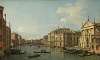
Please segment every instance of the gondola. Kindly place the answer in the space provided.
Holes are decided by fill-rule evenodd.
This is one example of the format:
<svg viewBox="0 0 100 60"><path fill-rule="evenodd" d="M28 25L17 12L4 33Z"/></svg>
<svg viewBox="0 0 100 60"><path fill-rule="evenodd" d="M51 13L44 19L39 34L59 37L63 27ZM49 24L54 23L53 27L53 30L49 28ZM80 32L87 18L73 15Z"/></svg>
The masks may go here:
<svg viewBox="0 0 100 60"><path fill-rule="evenodd" d="M34 58L42 56L39 54L33 54L35 55L29 55L28 58Z"/></svg>
<svg viewBox="0 0 100 60"><path fill-rule="evenodd" d="M51 53L45 50L40 50L42 51L32 51L35 53Z"/></svg>

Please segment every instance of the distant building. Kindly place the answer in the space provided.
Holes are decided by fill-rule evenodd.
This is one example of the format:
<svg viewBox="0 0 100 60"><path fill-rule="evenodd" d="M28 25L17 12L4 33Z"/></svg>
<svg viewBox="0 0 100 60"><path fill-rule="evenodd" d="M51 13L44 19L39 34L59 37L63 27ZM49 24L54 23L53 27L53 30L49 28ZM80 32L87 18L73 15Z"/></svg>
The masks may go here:
<svg viewBox="0 0 100 60"><path fill-rule="evenodd" d="M80 32L78 31L68 31L70 32L66 32L64 35L65 41L65 47L70 47L68 48L78 46L79 42Z"/></svg>
<svg viewBox="0 0 100 60"><path fill-rule="evenodd" d="M16 33L11 33L11 45L14 47L19 46L19 35Z"/></svg>
<svg viewBox="0 0 100 60"><path fill-rule="evenodd" d="M48 40L51 48L52 47L63 47L61 48L65 47L69 47L78 46L78 42L80 34L80 32L74 32L69 29L69 28L61 28L57 29L53 31L52 30L49 34L48 32Z"/></svg>
<svg viewBox="0 0 100 60"><path fill-rule="evenodd" d="M95 21L93 22L88 19L82 26L81 29L81 33L80 42L79 46L84 49L87 50L97 53L100 53L100 23L96 23Z"/></svg>
<svg viewBox="0 0 100 60"><path fill-rule="evenodd" d="M18 34L19 45L23 45L23 41L24 43L22 36Z"/></svg>
<svg viewBox="0 0 100 60"><path fill-rule="evenodd" d="M43 39L41 40L41 44L44 46L48 46L49 45L48 42L48 35L43 36Z"/></svg>
<svg viewBox="0 0 100 60"><path fill-rule="evenodd" d="M25 45L26 40L22 38L21 37L20 44L21 45Z"/></svg>
<svg viewBox="0 0 100 60"><path fill-rule="evenodd" d="M33 40L26 40L26 44L32 44Z"/></svg>
<svg viewBox="0 0 100 60"><path fill-rule="evenodd" d="M32 40L32 45L37 46L41 46L42 45L41 41L44 39L36 39Z"/></svg>
<svg viewBox="0 0 100 60"><path fill-rule="evenodd" d="M73 34L73 39L72 43L73 41L73 46L79 46L79 39L81 35L81 32L79 31L74 31Z"/></svg>
<svg viewBox="0 0 100 60"><path fill-rule="evenodd" d="M69 30L69 29L64 28L60 28L58 29L57 29L53 31L52 30L49 34L48 32L48 42L49 40L50 47L64 47L64 38L63 37L66 30L70 31Z"/></svg>

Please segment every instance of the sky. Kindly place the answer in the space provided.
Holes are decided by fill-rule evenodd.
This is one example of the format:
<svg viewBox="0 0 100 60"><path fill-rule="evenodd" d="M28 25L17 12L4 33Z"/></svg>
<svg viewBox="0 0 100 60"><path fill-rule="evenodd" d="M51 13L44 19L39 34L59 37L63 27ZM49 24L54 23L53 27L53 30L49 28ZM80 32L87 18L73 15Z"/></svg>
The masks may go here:
<svg viewBox="0 0 100 60"><path fill-rule="evenodd" d="M83 22L87 20L88 16L90 16L90 19L93 20L95 18L97 22L100 22L100 9L99 4L100 6L100 0L0 0L0 5L2 5L5 9L4 8L4 13L8 14L7 15L7 22L10 22L12 31L21 34L24 38L29 39L33 39L42 38L44 34L45 35L47 34L51 31L57 28L58 26L63 27L69 28L73 30L80 30L80 28Z"/></svg>

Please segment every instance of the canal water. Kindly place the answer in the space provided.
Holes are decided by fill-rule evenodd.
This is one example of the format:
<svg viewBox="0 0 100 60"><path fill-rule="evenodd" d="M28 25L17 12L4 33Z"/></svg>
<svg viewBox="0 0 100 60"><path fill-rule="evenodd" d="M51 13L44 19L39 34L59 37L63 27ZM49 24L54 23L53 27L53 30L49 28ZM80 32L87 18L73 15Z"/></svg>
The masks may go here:
<svg viewBox="0 0 100 60"><path fill-rule="evenodd" d="M7 57L3 58L3 60L96 60L100 60L100 56L97 56L95 55L82 57L75 55L70 54L62 52L61 51L63 50L57 49L51 50L53 52L49 54L44 53L46 54L41 54L41 56L39 57L31 58L29 59L27 56L31 54L35 54L32 52L35 51L39 50L39 48L35 47L26 46L21 49L26 51L26 54L18 55L11 55ZM47 49L49 50L51 49ZM43 49L44 49L44 48L43 47Z"/></svg>

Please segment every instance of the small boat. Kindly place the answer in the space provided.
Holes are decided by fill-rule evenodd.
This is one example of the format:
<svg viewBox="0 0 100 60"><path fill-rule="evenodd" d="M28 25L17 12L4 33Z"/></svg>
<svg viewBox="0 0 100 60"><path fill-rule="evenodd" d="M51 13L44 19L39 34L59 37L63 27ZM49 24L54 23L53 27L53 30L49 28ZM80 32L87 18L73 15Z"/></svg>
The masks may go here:
<svg viewBox="0 0 100 60"><path fill-rule="evenodd" d="M95 54L98 56L100 56L100 52L99 54Z"/></svg>
<svg viewBox="0 0 100 60"><path fill-rule="evenodd" d="M91 56L92 54L91 53L87 53L86 56Z"/></svg>
<svg viewBox="0 0 100 60"><path fill-rule="evenodd" d="M34 54L36 55L31 55L27 57L29 58L33 58L42 56L39 54Z"/></svg>
<svg viewBox="0 0 100 60"><path fill-rule="evenodd" d="M42 53L39 51L32 51L35 53Z"/></svg>
<svg viewBox="0 0 100 60"><path fill-rule="evenodd" d="M89 53L80 53L82 54L77 54L82 57L85 56L91 56L91 54Z"/></svg>
<svg viewBox="0 0 100 60"><path fill-rule="evenodd" d="M51 53L49 52L43 52L39 51L41 52L35 51L32 52L37 53Z"/></svg>
<svg viewBox="0 0 100 60"><path fill-rule="evenodd" d="M42 51L32 51L35 53L51 53L45 50L40 50Z"/></svg>
<svg viewBox="0 0 100 60"><path fill-rule="evenodd" d="M20 53L21 54L25 54L25 51L21 50Z"/></svg>
<svg viewBox="0 0 100 60"><path fill-rule="evenodd" d="M83 54L78 54L78 56L82 57L86 56Z"/></svg>
<svg viewBox="0 0 100 60"><path fill-rule="evenodd" d="M20 54L20 50L18 49L12 49L11 48L10 53L14 55L19 55Z"/></svg>

